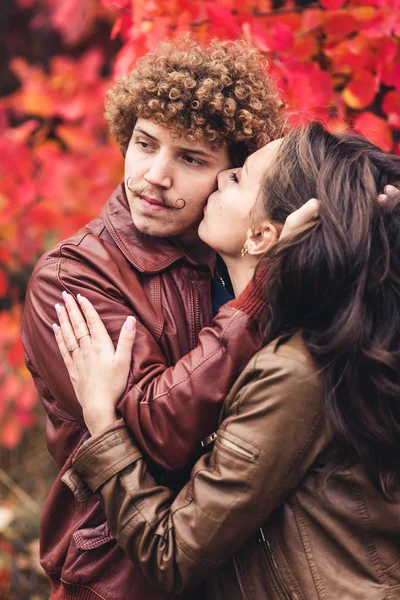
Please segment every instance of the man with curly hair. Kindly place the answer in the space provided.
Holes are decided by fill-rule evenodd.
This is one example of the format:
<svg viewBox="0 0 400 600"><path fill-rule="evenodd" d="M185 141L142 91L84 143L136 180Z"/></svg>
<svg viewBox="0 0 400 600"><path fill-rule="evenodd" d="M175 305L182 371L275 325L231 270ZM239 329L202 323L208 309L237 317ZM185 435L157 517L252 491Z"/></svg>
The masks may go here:
<svg viewBox="0 0 400 600"><path fill-rule="evenodd" d="M257 319L261 309L260 301L254 299L252 282L238 298L232 301L217 270L215 253L199 241L197 231L208 196L214 191L218 172L242 164L247 155L283 133L282 106L259 52L240 42L212 42L206 49L189 39L174 43L166 43L137 62L136 68L116 82L107 96L106 115L111 132L125 157L124 183L115 190L98 218L44 255L34 271L28 288L23 325L23 339L27 362L47 413L46 431L48 447L61 471L48 497L42 515L41 562L52 583L52 600L154 600L166 597L151 586L114 541L97 499L83 495L79 504L61 478L70 467L72 457L87 435L80 409L51 331L56 309L60 320L65 320L71 295L88 297L96 307L114 343L128 315L136 316L137 335L130 380L117 408L153 466L154 475L170 485L178 485L216 427L220 407L234 380L258 348ZM79 352L79 339L89 334L86 329L75 336L71 330L68 342L70 353Z"/></svg>

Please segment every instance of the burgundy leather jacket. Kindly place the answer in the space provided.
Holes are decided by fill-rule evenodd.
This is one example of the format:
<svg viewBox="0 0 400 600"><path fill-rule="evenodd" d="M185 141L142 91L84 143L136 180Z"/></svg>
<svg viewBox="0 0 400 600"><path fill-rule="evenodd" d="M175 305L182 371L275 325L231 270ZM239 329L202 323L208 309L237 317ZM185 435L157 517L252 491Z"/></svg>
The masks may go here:
<svg viewBox="0 0 400 600"><path fill-rule="evenodd" d="M44 506L41 529L41 562L52 583L52 599L117 600L156 600L173 597L155 589L147 582L136 565L131 563L109 532L103 511L94 496L79 504L61 478L72 465L72 458L87 435L80 408L56 345L51 326L56 317L54 304L61 301L61 291L66 290L75 296L80 292L94 304L115 344L126 316L134 314L138 323L133 362L127 387L117 409L153 466L153 471L159 479L161 468L171 487L174 477L167 472L183 472L198 456L201 449L200 442L216 429L221 404L235 380L259 346L256 321L263 307L251 283L240 297L224 306L212 322L210 290L216 255L209 249L195 259L165 240L142 236L134 227L122 184L116 189L99 217L69 239L60 243L43 256L35 268L27 292L22 331L26 359L47 414L46 431L48 448L61 469Z"/></svg>

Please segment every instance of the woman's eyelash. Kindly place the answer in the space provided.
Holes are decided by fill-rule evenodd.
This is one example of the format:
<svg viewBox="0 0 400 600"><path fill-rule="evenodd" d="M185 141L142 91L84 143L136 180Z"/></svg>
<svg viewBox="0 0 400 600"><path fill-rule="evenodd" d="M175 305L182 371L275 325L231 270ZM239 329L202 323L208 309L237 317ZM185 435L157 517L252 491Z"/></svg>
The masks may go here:
<svg viewBox="0 0 400 600"><path fill-rule="evenodd" d="M231 172L229 175L229 178L236 183L238 183L238 181L237 174L235 172Z"/></svg>

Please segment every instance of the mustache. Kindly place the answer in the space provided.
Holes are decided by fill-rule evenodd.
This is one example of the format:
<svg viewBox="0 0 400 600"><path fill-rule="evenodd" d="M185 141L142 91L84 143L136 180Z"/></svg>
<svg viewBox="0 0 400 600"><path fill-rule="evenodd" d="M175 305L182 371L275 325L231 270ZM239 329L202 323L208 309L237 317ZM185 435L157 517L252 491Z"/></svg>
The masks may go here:
<svg viewBox="0 0 400 600"><path fill-rule="evenodd" d="M182 198L177 199L171 204L166 198L165 192L162 190L158 190L156 193L149 188L143 187L137 187L133 185L133 177L128 177L126 181L126 186L131 193L137 196L141 196L145 195L156 199L162 202L165 207L171 208L179 210L183 209L186 205L186 201Z"/></svg>

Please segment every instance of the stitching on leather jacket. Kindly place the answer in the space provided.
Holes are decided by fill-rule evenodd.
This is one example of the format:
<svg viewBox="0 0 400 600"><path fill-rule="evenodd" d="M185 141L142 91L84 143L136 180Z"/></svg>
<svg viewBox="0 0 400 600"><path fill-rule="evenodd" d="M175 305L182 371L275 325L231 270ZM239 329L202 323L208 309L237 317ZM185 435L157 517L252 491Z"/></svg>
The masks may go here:
<svg viewBox="0 0 400 600"><path fill-rule="evenodd" d="M97 274L98 272L96 269L84 263L79 261L78 259L68 258L62 255L57 260L58 264L57 275L60 282L60 284L62 280L61 273L61 267L66 263L71 264L75 266L79 263L79 269L83 269ZM63 287L65 287L64 285L63 283Z"/></svg>
<svg viewBox="0 0 400 600"><path fill-rule="evenodd" d="M394 563L384 569L385 574L390 575L390 576L397 572L400 568L400 556Z"/></svg>
<svg viewBox="0 0 400 600"><path fill-rule="evenodd" d="M229 330L234 323L234 321L238 318L244 319L248 321L250 321L250 317L248 315L241 311L237 309L233 309L229 307L230 309L234 311L228 322L223 329L221 333L220 341L224 343L225 344L226 343L225 336L225 335Z"/></svg>
<svg viewBox="0 0 400 600"><path fill-rule="evenodd" d="M387 583L387 576L384 570L373 539L371 523L364 496L356 479L353 474L352 469L347 469L350 476L354 495L358 506L359 512L364 528L364 536L363 544L370 558L376 569L376 571L381 583Z"/></svg>
<svg viewBox="0 0 400 600"><path fill-rule="evenodd" d="M55 414L66 420L72 421L75 422L79 422L76 418L71 415L60 408L58 406L53 397L51 401L50 407L54 414Z"/></svg>
<svg viewBox="0 0 400 600"><path fill-rule="evenodd" d="M57 257L53 258L49 258L45 260L42 264L37 265L33 272L30 280L28 284L28 289L31 287L33 282L41 271L45 268L58 263L59 259L60 258Z"/></svg>
<svg viewBox="0 0 400 600"><path fill-rule="evenodd" d="M191 375L199 368L203 366L203 365L217 354L221 352L225 353L225 346L219 346L219 347L210 354L209 354L198 364L183 378L175 383L174 385L170 387L159 395L153 397L152 400L147 402L149 405L156 400L171 393L176 387L187 381L191 379ZM141 403L145 405L147 403Z"/></svg>
<svg viewBox="0 0 400 600"><path fill-rule="evenodd" d="M293 513L299 532L300 537L302 542L307 560L318 595L322 600L327 600L327 596L323 582L320 576L314 559L314 555L301 511L294 494L292 496L292 505Z"/></svg>

